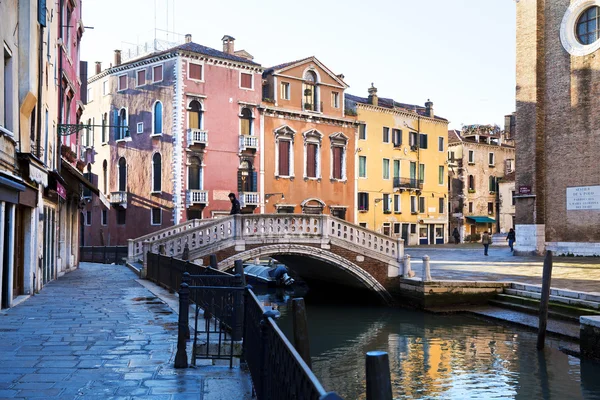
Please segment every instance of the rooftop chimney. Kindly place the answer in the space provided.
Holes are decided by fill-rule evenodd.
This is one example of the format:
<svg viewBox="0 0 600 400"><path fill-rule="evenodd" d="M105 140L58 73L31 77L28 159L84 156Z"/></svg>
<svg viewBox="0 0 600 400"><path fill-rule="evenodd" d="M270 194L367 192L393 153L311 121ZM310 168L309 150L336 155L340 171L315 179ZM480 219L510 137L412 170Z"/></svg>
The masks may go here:
<svg viewBox="0 0 600 400"><path fill-rule="evenodd" d="M434 115L433 102L429 101L431 100L429 98L425 104L426 111L426 115L431 118L434 118Z"/></svg>
<svg viewBox="0 0 600 400"><path fill-rule="evenodd" d="M368 90L369 95L368 98L368 103L374 105L374 106L378 106L378 99L377 92L377 88L375 88L373 82L372 85Z"/></svg>
<svg viewBox="0 0 600 400"><path fill-rule="evenodd" d="M95 62L95 73L96 75L101 73L102 69L101 63L102 64L100 61L96 61L98 62Z"/></svg>
<svg viewBox="0 0 600 400"><path fill-rule="evenodd" d="M114 65L115 67L121 65L121 50L114 50Z"/></svg>
<svg viewBox="0 0 600 400"><path fill-rule="evenodd" d="M223 52L233 55L235 51L234 48L234 44L235 38L232 37L228 35L226 35L222 38L223 46Z"/></svg>
<svg viewBox="0 0 600 400"><path fill-rule="evenodd" d="M185 43L189 43L192 42L192 35L190 34L186 34L185 37Z"/></svg>

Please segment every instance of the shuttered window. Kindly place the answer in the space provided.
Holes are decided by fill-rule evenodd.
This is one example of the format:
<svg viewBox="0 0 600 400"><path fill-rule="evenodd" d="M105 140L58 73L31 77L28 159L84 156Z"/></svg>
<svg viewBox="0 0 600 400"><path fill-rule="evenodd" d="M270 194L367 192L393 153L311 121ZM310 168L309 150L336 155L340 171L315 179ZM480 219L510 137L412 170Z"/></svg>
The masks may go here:
<svg viewBox="0 0 600 400"><path fill-rule="evenodd" d="M127 89L127 75L123 75L119 77L119 81L118 88L119 91Z"/></svg>
<svg viewBox="0 0 600 400"><path fill-rule="evenodd" d="M137 71L137 86L140 86L145 85L146 79L146 71L144 70L141 70Z"/></svg>
<svg viewBox="0 0 600 400"><path fill-rule="evenodd" d="M198 64L190 63L189 66L189 78L191 79L198 80L202 80L202 65Z"/></svg>
<svg viewBox="0 0 600 400"><path fill-rule="evenodd" d="M343 148L341 147L333 147L333 178L336 179L342 179L342 162Z"/></svg>
<svg viewBox="0 0 600 400"><path fill-rule="evenodd" d="M163 80L163 69L162 65L158 65L160 66L155 66L153 69L153 82L159 82Z"/></svg>
<svg viewBox="0 0 600 400"><path fill-rule="evenodd" d="M250 89L252 89L252 74L242 73L241 74L241 82L240 86L243 88Z"/></svg>
<svg viewBox="0 0 600 400"><path fill-rule="evenodd" d="M280 140L278 145L279 159L278 171L280 176L289 176L290 174L289 156L290 148L290 141L284 140Z"/></svg>
<svg viewBox="0 0 600 400"><path fill-rule="evenodd" d="M306 164L307 177L312 178L317 178L317 144L308 143L307 146L307 166Z"/></svg>
<svg viewBox="0 0 600 400"><path fill-rule="evenodd" d="M162 190L161 173L162 169L161 162L161 156L159 153L155 153L153 157L153 192L159 192Z"/></svg>

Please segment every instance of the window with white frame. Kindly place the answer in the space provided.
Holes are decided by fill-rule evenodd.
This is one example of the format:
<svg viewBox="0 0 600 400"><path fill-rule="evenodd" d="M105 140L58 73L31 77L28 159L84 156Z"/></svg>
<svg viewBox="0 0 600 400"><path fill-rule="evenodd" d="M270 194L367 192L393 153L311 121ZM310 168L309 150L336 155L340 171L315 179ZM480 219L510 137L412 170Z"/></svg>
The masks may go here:
<svg viewBox="0 0 600 400"><path fill-rule="evenodd" d="M382 164L382 178L388 180L390 179L390 160L385 158L384 157Z"/></svg>
<svg viewBox="0 0 600 400"><path fill-rule="evenodd" d="M322 134L316 130L310 130L302 134L304 137L304 155L305 159L304 170L304 178L313 179L321 179L321 157L320 157L322 138Z"/></svg>
<svg viewBox="0 0 600 400"><path fill-rule="evenodd" d="M392 197L390 194L384 193L382 202L383 204L383 212L387 214L391 213L392 207Z"/></svg>
<svg viewBox="0 0 600 400"><path fill-rule="evenodd" d="M439 175L438 179L438 183L439 185L443 185L444 184L444 180L445 170L444 166L439 166L439 168L438 175Z"/></svg>
<svg viewBox="0 0 600 400"><path fill-rule="evenodd" d="M200 102L196 100L192 100L189 104L188 109L188 128L193 129L202 129L203 125L203 111L202 106Z"/></svg>
<svg viewBox="0 0 600 400"><path fill-rule="evenodd" d="M389 131L389 127L383 127L382 135L382 139L383 143L389 143L390 141Z"/></svg>
<svg viewBox="0 0 600 400"><path fill-rule="evenodd" d="M161 225L162 223L162 210L159 208L152 208L151 211L151 225Z"/></svg>
<svg viewBox="0 0 600 400"><path fill-rule="evenodd" d="M394 147L400 147L402 144L402 130L398 129L392 129L392 140Z"/></svg>
<svg viewBox="0 0 600 400"><path fill-rule="evenodd" d="M121 157L118 162L118 191L123 192L127 190L127 165L126 161L124 157Z"/></svg>
<svg viewBox="0 0 600 400"><path fill-rule="evenodd" d="M254 135L253 134L253 117L252 112L249 107L245 107L243 108L242 108L240 116L241 128L240 134L244 136Z"/></svg>
<svg viewBox="0 0 600 400"><path fill-rule="evenodd" d="M109 94L109 83L108 81L104 81L102 84L103 92L102 90L103 95L105 95Z"/></svg>
<svg viewBox="0 0 600 400"><path fill-rule="evenodd" d="M401 196L398 194L394 194L394 213L401 213Z"/></svg>
<svg viewBox="0 0 600 400"><path fill-rule="evenodd" d="M279 128L274 131L275 137L275 168L275 173L276 177L294 177L294 157L293 148L295 131L286 125Z"/></svg>
<svg viewBox="0 0 600 400"><path fill-rule="evenodd" d="M204 65L196 63L190 62L188 64L188 78L192 80L203 81L203 66Z"/></svg>
<svg viewBox="0 0 600 400"><path fill-rule="evenodd" d="M102 118L101 137L102 143L107 143L108 141L108 132L107 134L108 126L108 113L104 113L102 114Z"/></svg>
<svg viewBox="0 0 600 400"><path fill-rule="evenodd" d="M203 170L201 161L199 157L193 156L188 159L188 190L203 190Z"/></svg>
<svg viewBox="0 0 600 400"><path fill-rule="evenodd" d="M118 91L122 91L127 89L127 76L126 74L124 75L120 75L118 78Z"/></svg>
<svg viewBox="0 0 600 400"><path fill-rule="evenodd" d="M124 139L130 136L129 132L128 121L128 113L126 107L119 110L115 110L116 117L115 118L115 139L120 140Z"/></svg>
<svg viewBox="0 0 600 400"><path fill-rule="evenodd" d="M334 90L331 94L331 106L335 108L339 108L340 106L340 93L335 91Z"/></svg>
<svg viewBox="0 0 600 400"><path fill-rule="evenodd" d="M153 83L161 82L163 79L163 65L161 64L162 65L157 65L152 68L152 71Z"/></svg>
<svg viewBox="0 0 600 400"><path fill-rule="evenodd" d="M240 72L240 88L244 89L248 89L252 90L253 88L253 74L249 73Z"/></svg>
<svg viewBox="0 0 600 400"><path fill-rule="evenodd" d="M417 197L415 196L411 196L410 199L411 208L411 212L412 214L416 214L417 212Z"/></svg>
<svg viewBox="0 0 600 400"><path fill-rule="evenodd" d="M336 180L346 180L346 150L348 139L342 132L330 135L331 157L331 179Z"/></svg>
<svg viewBox="0 0 600 400"><path fill-rule="evenodd" d="M290 83L288 82L281 82L280 86L281 88L281 93L280 95L281 99L288 100L290 100Z"/></svg>
<svg viewBox="0 0 600 400"><path fill-rule="evenodd" d="M158 101L154 104L153 115L153 134L155 135L159 135L163 133L163 107L162 102Z"/></svg>
<svg viewBox="0 0 600 400"><path fill-rule="evenodd" d="M142 86L146 84L146 71L147 70L144 69L136 71L136 81L137 79L136 85L137 87Z"/></svg>
<svg viewBox="0 0 600 400"><path fill-rule="evenodd" d="M108 214L108 210L101 210L101 225L106 226L107 224Z"/></svg>
<svg viewBox="0 0 600 400"><path fill-rule="evenodd" d="M490 152L488 155L488 162L489 166L494 166L495 164L495 156L493 152Z"/></svg>
<svg viewBox="0 0 600 400"><path fill-rule="evenodd" d="M419 213L425 213L425 206L426 200L424 196L419 196Z"/></svg>
<svg viewBox="0 0 600 400"><path fill-rule="evenodd" d="M438 207L439 209L439 213L442 214L444 213L444 209L445 199L443 198L439 198L439 203Z"/></svg>
<svg viewBox="0 0 600 400"><path fill-rule="evenodd" d="M92 212L90 211L86 211L85 214L85 225L87 226L91 226L92 224Z"/></svg>
<svg viewBox="0 0 600 400"><path fill-rule="evenodd" d="M144 126L143 122L139 122L138 124L137 122L137 128L136 132L139 134L142 134L144 130Z"/></svg>
<svg viewBox="0 0 600 400"><path fill-rule="evenodd" d="M473 164L475 163L474 150L469 150L468 153L468 162L469 164Z"/></svg>
<svg viewBox="0 0 600 400"><path fill-rule="evenodd" d="M359 177L362 178L366 178L367 176L367 157L365 156L359 156Z"/></svg>
<svg viewBox="0 0 600 400"><path fill-rule="evenodd" d="M506 172L507 174L513 172L514 170L514 160L512 159L508 159L505 161L506 165Z"/></svg>
<svg viewBox="0 0 600 400"><path fill-rule="evenodd" d="M439 137L438 140L438 149L440 152L444 152L444 139L443 137Z"/></svg>
<svg viewBox="0 0 600 400"><path fill-rule="evenodd" d="M366 128L366 124L359 124L359 140L366 140L367 136Z"/></svg>
<svg viewBox="0 0 600 400"><path fill-rule="evenodd" d="M161 156L158 152L153 155L152 162L152 193L159 193L162 191L162 187L161 170L162 172Z"/></svg>

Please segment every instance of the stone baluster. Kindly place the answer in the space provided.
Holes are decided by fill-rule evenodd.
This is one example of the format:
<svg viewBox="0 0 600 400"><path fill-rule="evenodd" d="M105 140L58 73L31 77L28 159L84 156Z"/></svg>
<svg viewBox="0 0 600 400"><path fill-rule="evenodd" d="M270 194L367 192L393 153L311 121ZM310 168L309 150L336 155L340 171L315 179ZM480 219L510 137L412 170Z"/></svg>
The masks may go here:
<svg viewBox="0 0 600 400"><path fill-rule="evenodd" d="M424 255L426 256L423 256L423 261L422 280L428 282L432 280L430 273L430 258L428 255Z"/></svg>

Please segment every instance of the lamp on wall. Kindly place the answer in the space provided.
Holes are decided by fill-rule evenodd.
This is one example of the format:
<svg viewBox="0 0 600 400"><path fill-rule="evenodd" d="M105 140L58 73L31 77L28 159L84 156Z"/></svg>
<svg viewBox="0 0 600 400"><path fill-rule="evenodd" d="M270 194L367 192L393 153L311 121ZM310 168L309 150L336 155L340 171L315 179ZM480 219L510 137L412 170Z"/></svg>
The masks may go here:
<svg viewBox="0 0 600 400"><path fill-rule="evenodd" d="M265 202L268 202L269 198L276 195L281 195L281 200L284 200L285 198L283 193L279 192L275 193L269 193L265 194Z"/></svg>

